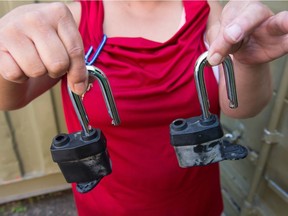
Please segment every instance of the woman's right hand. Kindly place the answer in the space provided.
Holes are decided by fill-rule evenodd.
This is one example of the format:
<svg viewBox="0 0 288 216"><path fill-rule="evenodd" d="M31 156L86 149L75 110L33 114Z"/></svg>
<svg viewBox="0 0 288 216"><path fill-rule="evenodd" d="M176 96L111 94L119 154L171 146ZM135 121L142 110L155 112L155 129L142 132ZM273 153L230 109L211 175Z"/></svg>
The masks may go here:
<svg viewBox="0 0 288 216"><path fill-rule="evenodd" d="M72 91L80 95L86 90L88 76L86 70L84 59L84 51L81 37L78 30L78 27L70 10L64 3L50 3L46 4L37 4L20 6L8 13L0 19L0 74L4 79L14 83L25 83L31 78L40 78L45 75L57 80L62 76L67 73L68 84Z"/></svg>

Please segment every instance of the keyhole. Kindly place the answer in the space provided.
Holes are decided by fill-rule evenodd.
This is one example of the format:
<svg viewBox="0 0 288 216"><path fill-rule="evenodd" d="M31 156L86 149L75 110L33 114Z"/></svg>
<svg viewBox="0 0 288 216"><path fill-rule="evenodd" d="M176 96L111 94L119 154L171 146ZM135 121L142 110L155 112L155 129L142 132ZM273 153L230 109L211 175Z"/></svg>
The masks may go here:
<svg viewBox="0 0 288 216"><path fill-rule="evenodd" d="M173 125L172 125L174 130L185 130L183 129L187 128L187 123L185 119L175 119L177 120L173 121Z"/></svg>
<svg viewBox="0 0 288 216"><path fill-rule="evenodd" d="M54 142L53 142L55 147L62 147L66 145L68 142L69 144L70 139L68 135L66 134L60 134L54 138Z"/></svg>

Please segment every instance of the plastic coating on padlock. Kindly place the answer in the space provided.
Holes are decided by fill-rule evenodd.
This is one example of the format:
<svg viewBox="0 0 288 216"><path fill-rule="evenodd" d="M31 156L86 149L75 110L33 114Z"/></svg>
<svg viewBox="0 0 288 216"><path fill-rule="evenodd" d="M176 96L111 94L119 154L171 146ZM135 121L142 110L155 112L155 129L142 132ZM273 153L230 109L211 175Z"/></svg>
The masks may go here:
<svg viewBox="0 0 288 216"><path fill-rule="evenodd" d="M87 192L92 189L91 186L92 185L96 186L102 178L112 172L111 168L111 164L108 153L106 147L106 140L102 132L98 129L92 129L88 137L83 134L84 133L79 132L72 134L60 134L55 137L52 142L51 150L53 161L57 163L67 182L70 183L77 182L77 190L79 184L81 185L81 191L78 191L82 193ZM85 184L90 185L90 187L85 186L84 188Z"/></svg>
<svg viewBox="0 0 288 216"><path fill-rule="evenodd" d="M248 152L247 148L237 144L232 144L226 140L218 139L213 141L200 144L202 145L186 146L181 146L175 147L176 154L180 167L185 168L195 166L203 166L218 162L225 160L237 160L245 158L247 156Z"/></svg>

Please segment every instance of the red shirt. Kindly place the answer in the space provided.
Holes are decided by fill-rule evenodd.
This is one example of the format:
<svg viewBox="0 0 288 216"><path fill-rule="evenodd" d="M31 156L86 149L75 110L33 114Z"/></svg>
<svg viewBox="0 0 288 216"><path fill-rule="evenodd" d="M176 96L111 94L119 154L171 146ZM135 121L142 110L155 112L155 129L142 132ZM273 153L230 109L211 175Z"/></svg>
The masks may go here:
<svg viewBox="0 0 288 216"><path fill-rule="evenodd" d="M218 163L203 167L183 168L179 167L173 147L170 143L169 124L176 119L201 115L200 107L194 83L193 72L194 64L199 55L205 51L203 37L209 12L208 4L204 1L185 1L186 22L172 38L165 42L161 43L141 38L128 38L122 37L108 38L106 43L95 64L105 73L110 83L121 120L121 125L114 127L111 123L100 88L97 82L85 95L83 102L85 106L91 125L102 130L107 139L108 150L112 161L112 174L103 178L99 184L92 191L85 194L81 194L75 191L75 198L79 215L120 216L219 216L222 211L222 203L220 187ZM102 27L104 14L102 1L82 1L82 17L79 29L82 35L86 52L90 46L98 47L103 35ZM80 125L75 114L67 92L67 83L64 78L62 85L63 103L68 130L72 132L80 130ZM211 68L206 68L205 77L212 113L219 114L218 91L218 86Z"/></svg>

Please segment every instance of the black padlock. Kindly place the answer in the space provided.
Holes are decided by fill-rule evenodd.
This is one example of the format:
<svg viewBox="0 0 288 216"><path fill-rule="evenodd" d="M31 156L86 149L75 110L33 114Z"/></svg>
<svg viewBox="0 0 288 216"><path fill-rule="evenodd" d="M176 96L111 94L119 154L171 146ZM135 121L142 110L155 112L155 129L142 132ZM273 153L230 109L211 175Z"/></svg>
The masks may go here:
<svg viewBox="0 0 288 216"><path fill-rule="evenodd" d="M104 177L112 172L111 163L106 146L106 138L100 129L92 128L89 124L88 118L86 113L80 96L76 95L68 88L68 89L73 106L82 127L82 131L70 134L60 134L54 137L50 150L52 155L53 161L57 163L67 182L70 183L77 183L77 190L82 193L85 193L93 189L100 181ZM120 123L119 117L109 83L102 71L93 66L86 66L90 76L97 79L102 89L103 96L104 96L108 111L112 119L112 124L117 125Z"/></svg>
<svg viewBox="0 0 288 216"><path fill-rule="evenodd" d="M186 119L175 119L170 125L170 133L171 143L174 147L178 161L180 167L186 168L184 167L201 166L206 165L224 160L235 160L244 158L247 156L248 152L246 147L236 144L232 144L223 138L224 134L219 120L217 116L210 113L209 110L209 104L204 78L204 67L208 64L207 57L207 51L200 56L196 62L194 72L197 92L202 111L202 116L193 117ZM224 59L223 66L225 77L228 97L230 101L230 108L236 108L238 105L235 82L233 66L231 58L229 56Z"/></svg>

